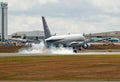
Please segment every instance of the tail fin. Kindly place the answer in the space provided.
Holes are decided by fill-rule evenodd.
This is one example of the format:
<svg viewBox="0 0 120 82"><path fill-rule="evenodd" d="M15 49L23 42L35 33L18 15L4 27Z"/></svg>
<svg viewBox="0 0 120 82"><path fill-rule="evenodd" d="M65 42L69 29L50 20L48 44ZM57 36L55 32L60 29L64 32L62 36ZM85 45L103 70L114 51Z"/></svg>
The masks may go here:
<svg viewBox="0 0 120 82"><path fill-rule="evenodd" d="M45 16L42 16L42 20L44 29L45 39L51 37L51 34L46 21L44 17Z"/></svg>

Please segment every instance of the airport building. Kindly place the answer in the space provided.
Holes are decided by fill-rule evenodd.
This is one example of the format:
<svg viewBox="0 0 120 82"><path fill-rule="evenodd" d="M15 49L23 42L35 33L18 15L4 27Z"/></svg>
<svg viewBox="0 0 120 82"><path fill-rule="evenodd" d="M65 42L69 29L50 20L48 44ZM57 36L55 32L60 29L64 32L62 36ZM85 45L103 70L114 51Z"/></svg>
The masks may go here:
<svg viewBox="0 0 120 82"><path fill-rule="evenodd" d="M92 33L84 35L87 39L90 39L94 41L100 41L101 38L108 38L109 40L107 41L112 42L119 42L120 40L120 31L112 31L110 32L106 32L96 33Z"/></svg>
<svg viewBox="0 0 120 82"><path fill-rule="evenodd" d="M12 34L8 36L10 38L8 39L17 38L21 39L34 40L39 40L44 39L44 32L42 31L30 31L28 32L17 32Z"/></svg>
<svg viewBox="0 0 120 82"><path fill-rule="evenodd" d="M0 39L1 41L5 41L7 39L8 33L8 4L6 3L0 2Z"/></svg>
<svg viewBox="0 0 120 82"><path fill-rule="evenodd" d="M112 32L107 32L95 33L86 34L85 37L88 38L94 37L101 38L105 38L109 37L114 38L119 38L120 40L120 31L110 31Z"/></svg>

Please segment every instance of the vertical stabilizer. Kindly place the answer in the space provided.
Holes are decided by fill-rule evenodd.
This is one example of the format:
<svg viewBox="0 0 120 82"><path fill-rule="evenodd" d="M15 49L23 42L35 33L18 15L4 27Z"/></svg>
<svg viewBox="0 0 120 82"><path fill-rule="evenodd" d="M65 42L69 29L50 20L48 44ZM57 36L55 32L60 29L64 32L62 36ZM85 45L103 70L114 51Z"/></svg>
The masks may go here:
<svg viewBox="0 0 120 82"><path fill-rule="evenodd" d="M51 37L51 34L46 21L43 15L42 17L43 27L44 29L45 39Z"/></svg>

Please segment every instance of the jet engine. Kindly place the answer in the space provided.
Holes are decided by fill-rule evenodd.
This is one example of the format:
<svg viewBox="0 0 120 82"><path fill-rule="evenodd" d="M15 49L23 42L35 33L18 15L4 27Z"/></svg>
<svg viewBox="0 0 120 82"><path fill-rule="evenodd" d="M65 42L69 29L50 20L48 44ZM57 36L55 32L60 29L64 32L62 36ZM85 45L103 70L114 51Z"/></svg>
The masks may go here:
<svg viewBox="0 0 120 82"><path fill-rule="evenodd" d="M80 46L84 49L88 49L89 47L90 46L86 43L84 44L83 44Z"/></svg>
<svg viewBox="0 0 120 82"><path fill-rule="evenodd" d="M72 47L74 52L77 53L77 52L82 50L83 49L88 49L90 46L91 45L87 43L83 43L73 42L70 44L70 47Z"/></svg>

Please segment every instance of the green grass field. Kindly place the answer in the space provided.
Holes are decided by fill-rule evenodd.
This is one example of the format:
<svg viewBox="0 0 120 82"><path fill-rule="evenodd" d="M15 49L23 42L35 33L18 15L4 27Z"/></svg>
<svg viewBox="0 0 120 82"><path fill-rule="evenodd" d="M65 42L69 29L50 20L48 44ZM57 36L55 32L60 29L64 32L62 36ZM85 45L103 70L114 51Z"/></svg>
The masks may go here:
<svg viewBox="0 0 120 82"><path fill-rule="evenodd" d="M120 55L116 55L112 54L114 55L82 55L58 56L40 56L22 57L4 57L0 58L0 80L29 80L35 81L42 80L66 80L70 81L75 80L106 80L120 80Z"/></svg>

